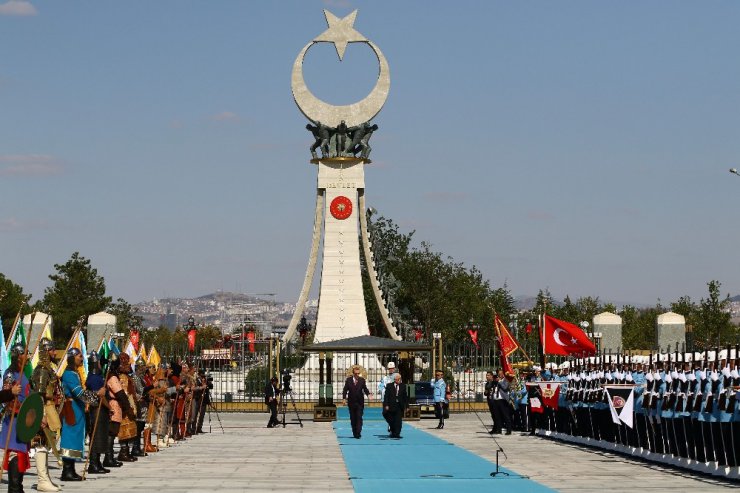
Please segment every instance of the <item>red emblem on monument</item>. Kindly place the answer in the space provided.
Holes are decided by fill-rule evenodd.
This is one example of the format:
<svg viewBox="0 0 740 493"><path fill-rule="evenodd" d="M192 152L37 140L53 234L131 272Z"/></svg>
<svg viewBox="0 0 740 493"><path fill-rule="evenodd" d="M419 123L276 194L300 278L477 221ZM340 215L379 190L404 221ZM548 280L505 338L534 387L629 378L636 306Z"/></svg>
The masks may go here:
<svg viewBox="0 0 740 493"><path fill-rule="evenodd" d="M330 211L333 217L339 220L347 219L351 215L352 211L352 203L348 197L342 196L338 196L331 201L330 207Z"/></svg>

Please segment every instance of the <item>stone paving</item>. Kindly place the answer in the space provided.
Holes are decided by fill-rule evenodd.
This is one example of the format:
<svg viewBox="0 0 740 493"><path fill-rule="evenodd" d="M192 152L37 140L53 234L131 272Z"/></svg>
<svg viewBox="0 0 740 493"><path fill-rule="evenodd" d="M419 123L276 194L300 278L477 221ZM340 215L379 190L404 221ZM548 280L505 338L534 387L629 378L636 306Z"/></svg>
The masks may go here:
<svg viewBox="0 0 740 493"><path fill-rule="evenodd" d="M220 413L225 432L223 434L214 414L211 423L212 433L198 436L104 475L90 475L84 483L64 483L66 492L195 492L270 492L348 492L352 489L335 434L330 423L316 423L304 418L304 428L290 424L286 428L266 429L267 414ZM537 437L514 435L497 437L507 456L501 456L501 464L507 468L561 492L610 491L658 491L713 492L737 489L738 485L627 459L618 455L586 449ZM496 446L475 414L452 415L444 430L435 430L436 421L426 420L411 424L464 448L495 463ZM36 481L35 468L25 476L24 486L30 492ZM52 476L57 483L61 470L55 464L50 464ZM442 478L438 491L445 491ZM487 417L481 413L481 417L488 423Z"/></svg>

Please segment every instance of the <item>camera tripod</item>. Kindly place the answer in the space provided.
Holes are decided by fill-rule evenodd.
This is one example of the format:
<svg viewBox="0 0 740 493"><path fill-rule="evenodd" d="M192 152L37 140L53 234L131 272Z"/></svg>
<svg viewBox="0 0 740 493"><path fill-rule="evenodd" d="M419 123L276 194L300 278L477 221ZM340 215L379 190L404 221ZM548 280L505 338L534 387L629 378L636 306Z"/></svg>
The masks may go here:
<svg viewBox="0 0 740 493"><path fill-rule="evenodd" d="M281 420L283 428L288 424L299 424L302 429L303 424L301 419L295 402L293 390L288 387L287 389L282 389L280 393L279 412L282 416L282 420ZM295 413L297 419L297 423L292 421L290 422L286 422L286 413L288 405L288 401L285 396L289 397L292 408Z"/></svg>
<svg viewBox="0 0 740 493"><path fill-rule="evenodd" d="M225 431L222 424L219 413L212 403L208 403L207 406L208 411L209 433L213 432L212 431L211 422L211 410L213 410L217 418L218 422L223 434L225 434Z"/></svg>

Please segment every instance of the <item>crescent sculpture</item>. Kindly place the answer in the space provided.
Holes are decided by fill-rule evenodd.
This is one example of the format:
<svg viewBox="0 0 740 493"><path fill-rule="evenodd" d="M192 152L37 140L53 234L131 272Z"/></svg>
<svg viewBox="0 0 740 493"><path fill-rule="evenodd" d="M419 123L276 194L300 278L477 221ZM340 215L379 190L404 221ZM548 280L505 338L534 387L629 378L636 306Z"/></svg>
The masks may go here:
<svg viewBox="0 0 740 493"><path fill-rule="evenodd" d="M329 29L324 33L306 45L297 56L293 66L291 81L291 86L294 99L301 112L314 123L319 122L330 127L337 127L343 119L348 127L360 125L373 119L381 110L387 98L390 86L390 76L388 62L378 47L352 28L351 24L357 11L341 20L326 12ZM310 92L304 80L302 68L305 55L311 46L319 42L334 42L341 60L348 42L363 42L369 45L375 54L379 64L379 70L377 82L370 94L360 101L349 105L333 105L323 101Z"/></svg>

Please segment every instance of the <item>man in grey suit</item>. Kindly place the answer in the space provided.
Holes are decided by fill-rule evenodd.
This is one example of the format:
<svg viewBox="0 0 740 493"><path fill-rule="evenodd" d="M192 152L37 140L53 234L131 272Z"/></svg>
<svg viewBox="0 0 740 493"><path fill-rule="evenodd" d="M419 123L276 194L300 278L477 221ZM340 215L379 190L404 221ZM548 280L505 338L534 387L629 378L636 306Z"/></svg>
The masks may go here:
<svg viewBox="0 0 740 493"><path fill-rule="evenodd" d="M509 403L510 389L510 379L509 375L504 375L503 369L498 369L498 381L496 387L494 388L493 401L494 405L498 411L497 415L501 417L502 423L498 423L498 426L505 425L507 430L505 435L510 435L512 432L512 424L511 407Z"/></svg>

